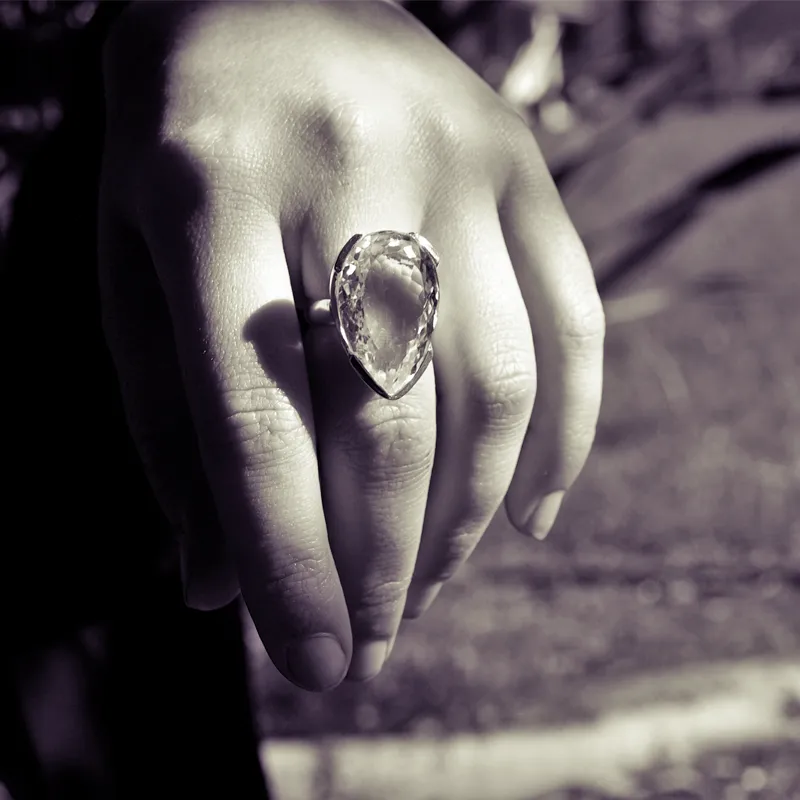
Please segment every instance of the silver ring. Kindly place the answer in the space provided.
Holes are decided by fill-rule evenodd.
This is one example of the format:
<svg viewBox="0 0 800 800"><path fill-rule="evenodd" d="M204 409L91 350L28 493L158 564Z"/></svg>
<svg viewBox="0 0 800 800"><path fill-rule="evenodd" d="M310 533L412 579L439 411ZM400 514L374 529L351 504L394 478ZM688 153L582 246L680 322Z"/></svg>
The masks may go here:
<svg viewBox="0 0 800 800"><path fill-rule="evenodd" d="M432 245L419 234L386 230L365 234L355 234L344 246L331 270L328 299L312 303L306 312L310 325L335 325L350 362L365 383L384 398L397 399L407 393L421 377L433 358L432 335L436 325L440 294L438 276L439 257Z"/></svg>

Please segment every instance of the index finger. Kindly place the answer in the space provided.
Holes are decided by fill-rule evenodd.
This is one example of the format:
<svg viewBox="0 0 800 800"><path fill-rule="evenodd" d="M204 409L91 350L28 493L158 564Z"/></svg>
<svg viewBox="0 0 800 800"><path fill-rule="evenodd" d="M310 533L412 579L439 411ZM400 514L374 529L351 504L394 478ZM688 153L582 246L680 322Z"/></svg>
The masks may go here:
<svg viewBox="0 0 800 800"><path fill-rule="evenodd" d="M329 546L319 484L311 404L301 336L279 224L269 209L254 198L214 190L205 193L202 209L189 209L176 221L175 204L162 197L151 209L145 232L171 313L175 340L206 474L237 565L243 596L272 661L288 677L303 688L321 690L337 685L346 674L353 646L347 609Z"/></svg>

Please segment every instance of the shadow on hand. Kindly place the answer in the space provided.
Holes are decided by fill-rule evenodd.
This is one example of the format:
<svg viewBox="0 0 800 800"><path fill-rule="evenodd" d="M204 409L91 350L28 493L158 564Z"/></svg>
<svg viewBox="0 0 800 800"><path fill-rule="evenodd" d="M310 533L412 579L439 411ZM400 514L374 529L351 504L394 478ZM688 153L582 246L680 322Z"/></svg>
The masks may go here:
<svg viewBox="0 0 800 800"><path fill-rule="evenodd" d="M255 348L261 367L279 391L285 395L291 405L297 412L307 430L313 435L314 427L310 397L309 381L305 364L303 341L304 322L299 317L297 308L290 300L277 300L268 303L250 316L243 330L243 338Z"/></svg>

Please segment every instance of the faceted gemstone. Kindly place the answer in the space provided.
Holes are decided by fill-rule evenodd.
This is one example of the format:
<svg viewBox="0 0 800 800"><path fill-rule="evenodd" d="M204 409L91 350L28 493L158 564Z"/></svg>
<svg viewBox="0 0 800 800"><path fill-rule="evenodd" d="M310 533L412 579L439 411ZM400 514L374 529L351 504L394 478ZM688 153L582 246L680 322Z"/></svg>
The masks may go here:
<svg viewBox="0 0 800 800"><path fill-rule="evenodd" d="M432 348L431 335L435 326L439 292L435 261L413 236L392 231L383 231L364 235L356 241L333 276L331 297L338 319L339 329L347 350L386 397L399 397L416 382Z"/></svg>

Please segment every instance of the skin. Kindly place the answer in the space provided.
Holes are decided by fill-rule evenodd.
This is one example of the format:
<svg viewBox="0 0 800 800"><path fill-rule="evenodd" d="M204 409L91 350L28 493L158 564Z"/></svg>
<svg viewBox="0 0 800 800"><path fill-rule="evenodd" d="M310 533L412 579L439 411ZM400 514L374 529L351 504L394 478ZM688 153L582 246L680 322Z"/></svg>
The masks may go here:
<svg viewBox="0 0 800 800"><path fill-rule="evenodd" d="M283 674L306 689L330 689L344 678L369 679L379 672L403 617L418 617L472 551L503 501L516 528L543 539L591 449L601 397L604 316L588 260L526 125L489 87L402 9L386 2L133 4L119 19L106 45L104 64L108 117L101 190L100 271L105 327L123 391L129 423L162 509L180 534L186 601L197 609L219 607L241 592L271 659ZM314 328L303 334L295 306L326 298L330 268L351 234L385 229L421 232L439 250L441 301L433 364L406 397L390 402L369 391L352 369L332 328Z"/></svg>

